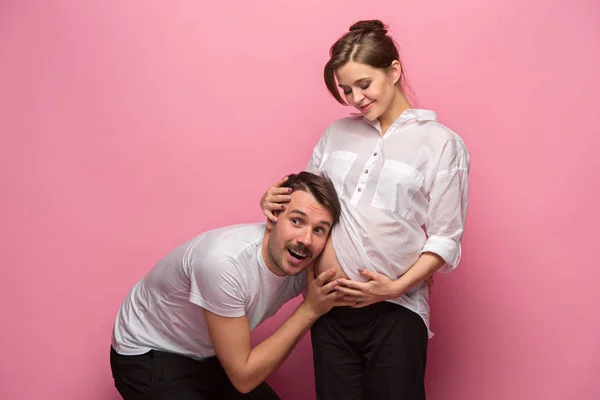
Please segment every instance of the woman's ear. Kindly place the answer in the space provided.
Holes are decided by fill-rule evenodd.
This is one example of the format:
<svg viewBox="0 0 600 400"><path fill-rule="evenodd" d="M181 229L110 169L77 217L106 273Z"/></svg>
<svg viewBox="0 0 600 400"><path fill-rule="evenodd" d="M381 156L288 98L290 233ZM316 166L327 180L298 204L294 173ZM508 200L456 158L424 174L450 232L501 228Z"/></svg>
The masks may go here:
<svg viewBox="0 0 600 400"><path fill-rule="evenodd" d="M392 81L394 85L398 83L402 74L402 67L398 60L394 60L390 66L389 68L391 76Z"/></svg>

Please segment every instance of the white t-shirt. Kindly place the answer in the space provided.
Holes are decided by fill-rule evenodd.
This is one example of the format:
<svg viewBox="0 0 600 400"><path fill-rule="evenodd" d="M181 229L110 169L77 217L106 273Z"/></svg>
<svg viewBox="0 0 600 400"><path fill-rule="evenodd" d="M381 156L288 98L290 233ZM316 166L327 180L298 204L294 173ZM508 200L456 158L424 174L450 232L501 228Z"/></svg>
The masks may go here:
<svg viewBox="0 0 600 400"><path fill-rule="evenodd" d="M112 345L117 353L125 355L136 355L155 350L175 353L197 359L201 359L215 354L203 316L203 308L221 316L230 317L247 316L251 330L277 312L283 304L302 293L305 286L305 273L295 277L279 277L268 269L262 257L262 244L266 227L265 223L236 225L220 228L203 233L183 244L168 254L144 277L134 285L119 310L113 330Z"/></svg>
<svg viewBox="0 0 600 400"><path fill-rule="evenodd" d="M431 110L410 109L403 112L382 137L379 121L372 123L359 116L345 118L332 122L316 145L306 170L331 178L339 197L342 211L339 223L332 229L332 243L341 266L350 279L365 281L358 269L362 267L376 271L396 280L411 267L423 252L434 252L447 261L440 271L449 272L458 265L461 251L461 242L468 207L468 172L470 165L470 156L461 138L451 130L436 121L436 114ZM399 298L390 301L404 306L420 315L429 329L428 285L422 283Z"/></svg>

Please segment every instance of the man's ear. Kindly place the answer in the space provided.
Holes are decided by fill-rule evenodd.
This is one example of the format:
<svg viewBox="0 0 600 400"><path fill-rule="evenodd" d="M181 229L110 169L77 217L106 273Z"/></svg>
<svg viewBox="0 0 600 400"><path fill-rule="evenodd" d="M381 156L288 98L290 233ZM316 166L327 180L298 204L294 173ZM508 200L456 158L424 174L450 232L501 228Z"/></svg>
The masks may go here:
<svg viewBox="0 0 600 400"><path fill-rule="evenodd" d="M275 225L275 223L271 221L271 220L267 218L267 230L272 230L274 225Z"/></svg>

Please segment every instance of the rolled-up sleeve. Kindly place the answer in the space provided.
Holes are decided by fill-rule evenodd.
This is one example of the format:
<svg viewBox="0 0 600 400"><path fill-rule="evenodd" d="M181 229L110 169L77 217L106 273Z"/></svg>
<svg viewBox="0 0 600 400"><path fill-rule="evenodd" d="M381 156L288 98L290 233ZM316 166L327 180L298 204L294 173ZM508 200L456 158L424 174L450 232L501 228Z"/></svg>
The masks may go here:
<svg viewBox="0 0 600 400"><path fill-rule="evenodd" d="M455 135L452 140L448 141L442 151L436 174L431 187L426 229L428 238L421 253L428 252L435 253L444 259L445 264L440 268L439 272L450 272L458 266L461 254L461 242L467 215L468 201L468 176L470 165L470 156L464 143L459 136Z"/></svg>

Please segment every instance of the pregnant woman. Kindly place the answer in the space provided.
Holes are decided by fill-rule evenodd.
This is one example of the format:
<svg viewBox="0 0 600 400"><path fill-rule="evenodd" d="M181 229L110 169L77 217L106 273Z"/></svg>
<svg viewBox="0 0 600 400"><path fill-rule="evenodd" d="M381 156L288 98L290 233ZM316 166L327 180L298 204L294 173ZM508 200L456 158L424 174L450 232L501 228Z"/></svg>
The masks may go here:
<svg viewBox="0 0 600 400"><path fill-rule="evenodd" d="M432 335L429 329L428 277L438 270L447 272L453 270L459 262L468 201L468 176L470 157L463 141L457 134L437 121L434 111L413 108L406 95L405 73L396 46L380 20L358 22L330 48L330 59L324 67L324 78L328 90L338 102L354 107L359 114L332 122L314 148L306 170L331 178L335 186L342 206L340 221L333 231L316 269L315 274L333 266L337 269L338 289L355 302L354 307L336 307L319 319L311 328L317 395L318 400L348 399L425 399L424 381L428 338ZM276 221L276 211L284 209L288 192L278 182L265 193L261 200L262 210L269 219Z"/></svg>

